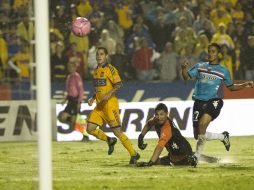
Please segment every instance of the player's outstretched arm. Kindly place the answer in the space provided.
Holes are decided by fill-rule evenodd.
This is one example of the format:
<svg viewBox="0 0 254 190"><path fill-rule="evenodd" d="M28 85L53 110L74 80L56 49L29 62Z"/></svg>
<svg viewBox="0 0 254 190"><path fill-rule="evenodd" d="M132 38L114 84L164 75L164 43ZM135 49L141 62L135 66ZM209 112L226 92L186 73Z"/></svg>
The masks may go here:
<svg viewBox="0 0 254 190"><path fill-rule="evenodd" d="M181 64L182 76L184 80L190 80L190 76L188 74L187 69L189 65L189 63L186 59L184 62L184 63Z"/></svg>
<svg viewBox="0 0 254 190"><path fill-rule="evenodd" d="M252 81L245 81L247 82L237 84L233 84L233 85L228 87L228 89L232 91L236 91L246 88L253 88L254 86L254 82Z"/></svg>

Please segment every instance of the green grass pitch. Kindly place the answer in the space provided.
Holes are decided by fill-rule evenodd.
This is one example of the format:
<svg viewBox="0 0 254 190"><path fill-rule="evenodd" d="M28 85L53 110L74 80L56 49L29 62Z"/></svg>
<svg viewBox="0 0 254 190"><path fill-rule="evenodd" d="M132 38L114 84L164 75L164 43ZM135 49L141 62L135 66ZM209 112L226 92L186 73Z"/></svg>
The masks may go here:
<svg viewBox="0 0 254 190"><path fill-rule="evenodd" d="M221 158L221 163L199 163L198 168L184 167L177 167L155 166L148 168L139 168L128 165L129 159L129 155L119 141L116 145L113 155L107 156L107 146L105 142L97 141L93 141L88 143L78 142L53 142L52 152L53 178L53 189L56 190L107 189L123 190L124 189L150 189L199 190L254 190L254 135L247 137L231 137L231 149L228 153L221 142L217 141L213 141L207 142L204 153L211 156L215 156ZM0 142L0 190L34 190L38 189L38 146L36 142ZM143 151L139 150L141 157L140 161L148 161L157 142L156 139L145 140L148 144L147 150ZM188 139L193 147L195 148L195 141L192 139ZM132 140L133 144L137 149L137 140ZM167 154L164 150L163 155Z"/></svg>

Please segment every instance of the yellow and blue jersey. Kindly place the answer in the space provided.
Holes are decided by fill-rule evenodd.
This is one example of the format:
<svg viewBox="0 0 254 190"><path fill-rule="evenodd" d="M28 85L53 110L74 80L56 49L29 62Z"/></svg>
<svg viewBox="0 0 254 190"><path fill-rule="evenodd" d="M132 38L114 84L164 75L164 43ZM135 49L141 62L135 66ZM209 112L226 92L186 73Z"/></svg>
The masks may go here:
<svg viewBox="0 0 254 190"><path fill-rule="evenodd" d="M97 105L93 111L90 114L88 118L88 122L93 123L99 126L101 126L106 122L111 127L117 127L121 126L121 123L119 111L119 105L118 100L114 94L106 101L101 103L101 99L104 94L106 94L114 88L114 85L121 83L121 79L116 68L109 64L104 64L104 65L97 67L94 72L93 77L94 85L95 89L95 93Z"/></svg>
<svg viewBox="0 0 254 190"><path fill-rule="evenodd" d="M115 84L120 83L121 83L121 79L115 67L110 64L106 64L108 63L96 68L93 74L93 80L95 89L96 99L97 102L100 102L102 95L106 94L107 93L113 89ZM111 101L111 99L117 98L113 94L112 97L107 101Z"/></svg>

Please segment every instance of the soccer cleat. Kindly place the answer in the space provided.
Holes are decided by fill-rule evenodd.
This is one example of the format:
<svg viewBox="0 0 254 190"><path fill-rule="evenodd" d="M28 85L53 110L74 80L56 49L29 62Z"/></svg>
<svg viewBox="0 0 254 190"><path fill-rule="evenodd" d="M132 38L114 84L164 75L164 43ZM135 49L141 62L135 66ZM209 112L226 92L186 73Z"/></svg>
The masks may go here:
<svg viewBox="0 0 254 190"><path fill-rule="evenodd" d="M83 137L81 141L82 142L89 142L90 141L88 136L83 135Z"/></svg>
<svg viewBox="0 0 254 190"><path fill-rule="evenodd" d="M135 156L131 156L131 158L129 162L129 164L136 164L138 159L140 158L139 152L138 154L137 152Z"/></svg>
<svg viewBox="0 0 254 190"><path fill-rule="evenodd" d="M224 135L224 139L222 141L227 151L229 151L230 147L229 134L227 131L224 131L222 134Z"/></svg>
<svg viewBox="0 0 254 190"><path fill-rule="evenodd" d="M187 160L188 158L188 163L193 167L195 168L197 166L198 160L196 156L195 155L192 155L188 156Z"/></svg>
<svg viewBox="0 0 254 190"><path fill-rule="evenodd" d="M117 143L117 138L113 137L109 139L111 140L108 142L109 149L108 150L108 155L111 155L113 153L115 144Z"/></svg>

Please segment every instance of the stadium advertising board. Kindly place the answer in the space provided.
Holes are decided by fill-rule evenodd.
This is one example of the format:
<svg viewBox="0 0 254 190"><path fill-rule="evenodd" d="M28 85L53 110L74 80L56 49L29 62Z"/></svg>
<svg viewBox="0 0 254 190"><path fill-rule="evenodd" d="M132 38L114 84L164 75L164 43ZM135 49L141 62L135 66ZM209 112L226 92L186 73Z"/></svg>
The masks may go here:
<svg viewBox="0 0 254 190"><path fill-rule="evenodd" d="M1 101L0 104L0 141L7 141L32 140L36 140L38 135L37 133L36 116L36 101Z"/></svg>
<svg viewBox="0 0 254 190"><path fill-rule="evenodd" d="M36 105L36 101L0 101L0 141L13 141L36 140L38 135L36 121L37 123ZM221 113L217 119L211 123L208 129L212 132L217 132L219 133L226 130L230 132L231 135L236 136L254 135L254 129L253 125L254 119L253 115L254 111L254 99L244 99L240 100L225 100ZM121 111L120 115L122 120L123 126L122 128L131 139L136 139L145 123L154 113L154 108L158 102L133 102L129 103L120 103L120 107ZM170 117L174 120L175 124L179 127L183 135L187 137L193 137L192 132L192 107L193 101L168 101L164 102L169 107ZM68 141L79 140L83 137L80 132L70 130L68 126L56 120L56 115L63 109L63 105L52 102L52 113L54 113L52 119L52 130L55 135L53 138L59 141ZM83 117L86 118L91 111L93 107L89 107L87 104L83 103L81 108ZM110 136L113 136L110 130L107 126L102 126L103 130ZM155 132L151 131L146 136L146 138L155 138L156 136ZM92 136L91 139L95 139Z"/></svg>
<svg viewBox="0 0 254 190"><path fill-rule="evenodd" d="M219 116L216 120L212 122L208 129L208 131L220 133L224 131L229 131L232 136L237 136L254 135L253 119L254 107L254 99L247 99L243 100L224 100L224 106ZM122 128L125 133L132 139L137 139L138 135L139 135L142 128L146 122L154 113L154 108L159 102L132 102L130 103L120 103L120 114L122 121L123 126ZM173 120L177 126L185 137L193 137L192 122L192 111L193 101L169 101L165 102L169 109L169 115ZM83 135L79 132L70 130L69 126L66 125L57 121L57 141L66 141L81 140ZM82 104L81 108L83 117L86 118L91 111L93 107L90 107L86 104ZM108 126L102 126L102 128L109 136L113 136L113 134L110 130ZM155 131L150 131L146 136L146 138L157 138ZM60 104L56 104L56 115L62 110L64 106ZM91 137L90 139L96 139Z"/></svg>

